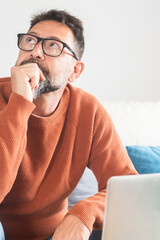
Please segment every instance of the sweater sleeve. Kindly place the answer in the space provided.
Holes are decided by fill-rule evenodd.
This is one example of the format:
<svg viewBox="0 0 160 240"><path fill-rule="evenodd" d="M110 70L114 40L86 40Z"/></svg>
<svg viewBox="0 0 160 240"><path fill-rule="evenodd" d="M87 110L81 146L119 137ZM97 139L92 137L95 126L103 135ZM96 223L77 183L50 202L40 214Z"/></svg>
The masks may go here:
<svg viewBox="0 0 160 240"><path fill-rule="evenodd" d="M112 176L135 174L138 174L128 156L127 152L122 144L120 139L109 116L103 108L103 107L97 112L95 117L93 133L92 146L89 162L89 167L93 172L97 179L99 192L93 196L86 199L82 200L75 205L69 210L67 214L71 214L75 215L89 228L90 232L94 229L102 229L104 214L105 203L106 193L106 187L108 179Z"/></svg>
<svg viewBox="0 0 160 240"><path fill-rule="evenodd" d="M35 107L35 105L16 93L11 93L8 103L3 109L0 113L0 170L0 202L2 202L4 198L8 193L12 187L16 177L20 164L22 160L26 144L26 135L27 129L28 119L31 113Z"/></svg>

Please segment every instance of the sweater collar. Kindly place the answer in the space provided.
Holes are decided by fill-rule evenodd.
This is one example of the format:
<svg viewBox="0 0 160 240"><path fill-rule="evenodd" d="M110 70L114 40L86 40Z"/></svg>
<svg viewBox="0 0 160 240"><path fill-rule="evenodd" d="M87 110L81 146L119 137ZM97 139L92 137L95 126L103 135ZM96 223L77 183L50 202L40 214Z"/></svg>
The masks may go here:
<svg viewBox="0 0 160 240"><path fill-rule="evenodd" d="M46 117L42 117L32 114L30 117L30 122L37 124L35 125L39 124L41 125L46 124L44 125L48 124L53 123L54 120L54 123L60 121L61 118L66 115L66 114L68 107L70 99L70 92L68 87L66 85L66 87L62 96L58 105L56 109L51 115Z"/></svg>

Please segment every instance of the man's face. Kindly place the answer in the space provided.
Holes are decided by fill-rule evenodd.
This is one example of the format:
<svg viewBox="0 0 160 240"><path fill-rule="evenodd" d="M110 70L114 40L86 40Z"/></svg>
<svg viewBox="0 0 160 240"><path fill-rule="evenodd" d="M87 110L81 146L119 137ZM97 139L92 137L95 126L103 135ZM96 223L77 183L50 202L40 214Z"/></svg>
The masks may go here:
<svg viewBox="0 0 160 240"><path fill-rule="evenodd" d="M23 51L21 49L17 60L16 65L22 65L27 63L36 62L39 67L42 71L45 77L45 81L39 83L39 87L34 90L34 98L35 98L45 93L57 90L63 87L67 84L69 78L74 71L74 67L76 60L73 58L71 53L65 47L62 53L59 57L51 57L44 54L42 47L42 42L39 42L33 50L29 52ZM62 41L66 43L74 50L74 37L72 32L66 25L53 21L43 21L38 23L29 30L29 33L42 38L55 38Z"/></svg>

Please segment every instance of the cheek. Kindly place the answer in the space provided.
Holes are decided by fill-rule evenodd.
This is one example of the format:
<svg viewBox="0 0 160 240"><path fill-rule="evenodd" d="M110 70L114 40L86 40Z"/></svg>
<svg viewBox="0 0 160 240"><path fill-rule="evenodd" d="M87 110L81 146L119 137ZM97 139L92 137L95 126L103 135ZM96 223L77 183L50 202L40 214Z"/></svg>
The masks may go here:
<svg viewBox="0 0 160 240"><path fill-rule="evenodd" d="M29 59L29 57L27 53L27 52L20 51L15 65L17 66L20 65L21 62L27 59Z"/></svg>
<svg viewBox="0 0 160 240"><path fill-rule="evenodd" d="M73 70L71 66L71 64L62 63L62 62L58 64L59 63L57 63L49 67L50 76L53 77L56 75L58 76L65 75L66 78L66 76L70 77L71 73L72 75Z"/></svg>
<svg viewBox="0 0 160 240"><path fill-rule="evenodd" d="M59 59L54 58L52 59L48 59L48 61L46 61L45 67L49 70L50 76L52 76L56 73L59 73L61 70L62 72L63 66L62 62L61 64L60 61L56 61Z"/></svg>

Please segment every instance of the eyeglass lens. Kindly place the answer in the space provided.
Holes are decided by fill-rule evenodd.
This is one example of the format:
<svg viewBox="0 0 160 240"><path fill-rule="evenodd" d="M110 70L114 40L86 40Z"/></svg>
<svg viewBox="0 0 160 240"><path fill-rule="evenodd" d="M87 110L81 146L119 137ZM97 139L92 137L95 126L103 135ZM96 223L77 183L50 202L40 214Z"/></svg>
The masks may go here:
<svg viewBox="0 0 160 240"><path fill-rule="evenodd" d="M46 39L48 40L43 40L42 43L43 47L43 51L48 55L53 56L59 56L61 53L63 48L63 44L61 42L51 39ZM37 43L38 43L38 39L31 35L28 34L20 36L19 43L19 44L20 49L27 51L29 51L33 50Z"/></svg>

